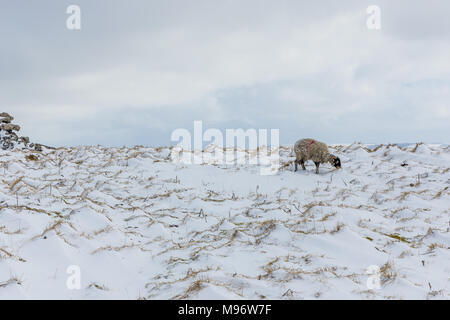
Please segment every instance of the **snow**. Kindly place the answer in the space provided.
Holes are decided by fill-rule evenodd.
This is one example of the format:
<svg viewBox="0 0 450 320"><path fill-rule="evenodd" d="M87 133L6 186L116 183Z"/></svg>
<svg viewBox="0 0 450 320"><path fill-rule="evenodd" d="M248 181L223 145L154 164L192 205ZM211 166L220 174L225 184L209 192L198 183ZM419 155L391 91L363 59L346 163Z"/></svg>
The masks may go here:
<svg viewBox="0 0 450 320"><path fill-rule="evenodd" d="M260 176L260 166L253 164L218 164L213 161L203 164L172 163L170 148L105 148L100 146L48 149L38 153L39 161L26 161L31 151L21 150L1 151L0 216L0 299L394 299L449 299L450 254L449 217L450 151L448 145L406 145L370 146L355 144L330 146L341 159L343 167L340 171L323 164L317 176L313 163L307 163L307 171L293 172L291 147L280 147L280 170L276 175ZM73 265L80 267L80 289L69 289L67 268ZM368 288L369 266L379 266L381 288Z"/></svg>

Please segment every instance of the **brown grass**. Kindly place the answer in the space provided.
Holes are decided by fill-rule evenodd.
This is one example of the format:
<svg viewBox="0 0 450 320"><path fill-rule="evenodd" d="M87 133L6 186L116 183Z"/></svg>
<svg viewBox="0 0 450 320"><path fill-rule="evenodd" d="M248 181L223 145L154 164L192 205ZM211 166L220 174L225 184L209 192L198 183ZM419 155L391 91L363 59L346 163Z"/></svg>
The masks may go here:
<svg viewBox="0 0 450 320"><path fill-rule="evenodd" d="M108 289L105 285L101 285L97 283L93 282L94 283L89 284L88 289L93 288L104 291L109 291L109 287Z"/></svg>
<svg viewBox="0 0 450 320"><path fill-rule="evenodd" d="M23 281L18 277L16 276L12 276L11 278L6 281L2 282L0 282L0 288L3 288L13 284L22 285Z"/></svg>
<svg viewBox="0 0 450 320"><path fill-rule="evenodd" d="M26 260L16 255L15 255L3 248L0 248L0 253L2 253L6 256L2 257L0 254L0 258L5 258L3 257L9 258L22 262L26 262Z"/></svg>
<svg viewBox="0 0 450 320"><path fill-rule="evenodd" d="M398 277L398 275L394 267L394 266L393 262L389 261L388 261L380 268L381 282L384 285L391 283Z"/></svg>

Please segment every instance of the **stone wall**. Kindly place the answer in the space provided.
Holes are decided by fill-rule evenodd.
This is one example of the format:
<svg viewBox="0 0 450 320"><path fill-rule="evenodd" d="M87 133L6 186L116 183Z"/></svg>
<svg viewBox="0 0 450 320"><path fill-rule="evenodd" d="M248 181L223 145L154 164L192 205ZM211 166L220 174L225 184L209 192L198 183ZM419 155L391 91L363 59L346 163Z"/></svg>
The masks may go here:
<svg viewBox="0 0 450 320"><path fill-rule="evenodd" d="M0 115L0 148L4 150L10 150L14 148L19 147L31 149L37 151L42 151L42 145L35 143L30 143L30 139L27 137L19 136L18 133L21 129L19 125L13 124L14 117L3 111Z"/></svg>

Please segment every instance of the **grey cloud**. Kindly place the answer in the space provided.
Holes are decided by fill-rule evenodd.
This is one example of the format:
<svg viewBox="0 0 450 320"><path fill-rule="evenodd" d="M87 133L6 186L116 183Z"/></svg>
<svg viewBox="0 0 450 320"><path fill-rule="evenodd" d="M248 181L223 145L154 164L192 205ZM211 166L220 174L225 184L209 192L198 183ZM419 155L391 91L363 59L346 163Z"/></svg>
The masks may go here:
<svg viewBox="0 0 450 320"><path fill-rule="evenodd" d="M34 140L49 144L104 144L108 145L169 144L171 130L180 127L191 128L193 120L204 120L206 125L223 129L230 127L281 128L281 143L290 143L300 136L308 135L334 142L426 141L447 143L448 138L450 66L450 23L446 16L450 8L450 2L436 0L427 2L399 1L274 1L270 0L232 1L131 1L81 0L76 2L82 8L82 31L68 31L65 27L65 9L73 1L19 1L3 1L0 13L0 109L10 112ZM382 31L370 31L365 28L366 9L369 4L378 4L382 11Z"/></svg>

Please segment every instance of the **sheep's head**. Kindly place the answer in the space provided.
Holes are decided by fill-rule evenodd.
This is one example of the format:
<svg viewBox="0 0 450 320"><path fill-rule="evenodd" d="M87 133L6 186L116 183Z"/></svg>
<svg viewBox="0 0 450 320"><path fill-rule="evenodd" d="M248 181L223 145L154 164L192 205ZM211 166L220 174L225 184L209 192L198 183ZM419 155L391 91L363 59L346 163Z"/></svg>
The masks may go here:
<svg viewBox="0 0 450 320"><path fill-rule="evenodd" d="M339 169L340 167L341 169L341 162L339 158L339 157L332 155L330 157L330 162L334 167Z"/></svg>

